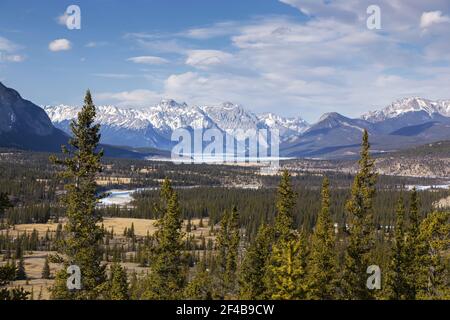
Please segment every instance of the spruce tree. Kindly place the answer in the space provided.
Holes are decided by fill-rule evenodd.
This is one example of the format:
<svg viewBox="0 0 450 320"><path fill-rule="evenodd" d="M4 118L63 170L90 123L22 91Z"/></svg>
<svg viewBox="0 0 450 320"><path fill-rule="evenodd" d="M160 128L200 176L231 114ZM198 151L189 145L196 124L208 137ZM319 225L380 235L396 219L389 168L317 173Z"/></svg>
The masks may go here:
<svg viewBox="0 0 450 320"><path fill-rule="evenodd" d="M12 206L11 202L10 202L7 194L3 192L0 192L0 223L2 223L4 215L5 210L11 207L13 207Z"/></svg>
<svg viewBox="0 0 450 320"><path fill-rule="evenodd" d="M403 198L399 198L397 205L396 213L395 236L391 258L387 275L386 286L387 298L397 300L410 299L409 292L410 292L408 280L408 254L405 241L405 214L406 210L404 204Z"/></svg>
<svg viewBox="0 0 450 320"><path fill-rule="evenodd" d="M89 89L84 100L84 105L77 117L71 124L72 137L69 142L69 148L63 147L64 158L58 159L54 156L50 157L54 163L64 166L65 170L60 176L69 182L66 186L67 193L64 202L66 209L67 222L64 227L65 237L59 250L66 258L63 269L57 274L55 284L51 290L53 299L94 299L99 298L101 285L106 281L105 268L101 263L102 254L99 245L103 237L101 228L97 225L102 219L95 207L99 199L96 187L96 176L101 170L101 159L104 151L97 151L100 138L99 132L100 128L98 124L94 124L96 112ZM81 289L69 292L66 286L66 269L67 265L77 265L81 271Z"/></svg>
<svg viewBox="0 0 450 320"><path fill-rule="evenodd" d="M288 171L284 170L282 173L281 180L277 190L276 213L274 229L275 235L275 239L285 238L289 236L290 232L293 228L293 210L295 206L295 199L296 195L292 187L291 181L291 177Z"/></svg>
<svg viewBox="0 0 450 320"><path fill-rule="evenodd" d="M226 211L221 221L221 227L218 234L217 241L219 256L218 255L219 263L219 271L220 286L222 287L221 294L222 297L235 294L236 284L236 273L238 261L238 250L240 239L237 208L234 206L229 214Z"/></svg>
<svg viewBox="0 0 450 320"><path fill-rule="evenodd" d="M129 298L128 288L127 275L126 271L117 261L111 265L109 282L108 291L108 296L110 300L128 300Z"/></svg>
<svg viewBox="0 0 450 320"><path fill-rule="evenodd" d="M418 287L417 276L421 270L423 261L421 261L423 255L421 251L419 238L420 230L420 201L418 193L415 187L414 187L411 193L408 220L405 236L405 241L404 248L406 252L405 255L405 268L404 273L406 278L408 289L405 298L409 300L416 299Z"/></svg>
<svg viewBox="0 0 450 320"><path fill-rule="evenodd" d="M240 298L247 300L264 299L269 298L267 295L267 289L265 285L264 278L268 261L270 257L273 238L273 232L270 226L263 224L259 228L256 236L253 242L252 242L245 255L240 273Z"/></svg>
<svg viewBox="0 0 450 320"><path fill-rule="evenodd" d="M270 278L270 282L266 280L268 291L270 294L270 299L290 300L305 299L307 290L305 278L306 272L307 252L305 236L293 230L292 232L273 245L270 260L266 276Z"/></svg>
<svg viewBox="0 0 450 320"><path fill-rule="evenodd" d="M195 274L193 278L188 284L184 290L184 298L190 300L209 300L213 299L214 293L213 282L210 271L206 267L205 261L203 259L197 266Z"/></svg>
<svg viewBox="0 0 450 320"><path fill-rule="evenodd" d="M19 259L18 266L17 264L16 280L26 280L27 278L27 276L25 268L25 264L23 255L21 255Z"/></svg>
<svg viewBox="0 0 450 320"><path fill-rule="evenodd" d="M417 285L417 298L431 300L450 300L450 276L448 252L450 248L450 212L441 212L437 211L430 214L424 219L420 225L419 242L418 247L420 267L417 274L415 274Z"/></svg>
<svg viewBox="0 0 450 320"><path fill-rule="evenodd" d="M46 256L44 263L44 264L41 275L42 279L50 279L51 277L51 275L49 263L48 256Z"/></svg>
<svg viewBox="0 0 450 320"><path fill-rule="evenodd" d="M359 163L359 169L354 179L350 198L346 204L346 209L348 214L349 230L348 243L345 252L345 257L343 274L341 283L344 298L349 299L368 299L372 298L372 293L366 287L367 276L366 272L368 267L374 263L371 260L371 254L374 247L374 226L372 213L373 209L373 199L375 195L375 187L377 174L374 171L374 162L371 158L369 153L370 149L368 134L367 130L364 131Z"/></svg>
<svg viewBox="0 0 450 320"><path fill-rule="evenodd" d="M334 229L330 214L330 205L329 182L326 176L323 181L322 192L322 204L314 231L312 236L310 258L308 268L308 299L328 300L336 297L337 275L336 265L337 261L335 250L335 240Z"/></svg>
<svg viewBox="0 0 450 320"><path fill-rule="evenodd" d="M144 299L159 299L163 300L170 299L178 299L182 294L186 278L185 269L185 264L182 258L183 242L181 211L178 201L177 193L173 189L169 180L166 178L163 183L160 194L162 203L160 208L165 210L164 214L158 221L155 236L156 244L151 254L150 274L147 280L147 287L143 295Z"/></svg>

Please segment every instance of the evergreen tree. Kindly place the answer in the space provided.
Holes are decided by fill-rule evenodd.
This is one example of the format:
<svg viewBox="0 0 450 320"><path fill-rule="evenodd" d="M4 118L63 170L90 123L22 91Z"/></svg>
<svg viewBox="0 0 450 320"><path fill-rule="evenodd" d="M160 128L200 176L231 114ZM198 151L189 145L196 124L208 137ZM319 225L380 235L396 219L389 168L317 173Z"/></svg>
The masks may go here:
<svg viewBox="0 0 450 320"><path fill-rule="evenodd" d="M240 239L237 208L234 206L230 214L226 211L221 221L221 227L217 238L217 242L219 255L219 276L222 288L222 292L221 296L232 295L235 293L236 285L236 277L238 250Z"/></svg>
<svg viewBox="0 0 450 320"><path fill-rule="evenodd" d="M445 255L450 248L450 212L433 212L426 217L420 225L419 244L420 259L419 260L421 267L416 275L417 289L417 299L423 299L450 300L450 281L449 258Z"/></svg>
<svg viewBox="0 0 450 320"><path fill-rule="evenodd" d="M408 268L408 254L407 249L405 246L405 208L403 198L400 198L397 205L396 214L395 237L392 251L391 260L389 266L386 283L387 298L397 300L410 299L410 290L407 276Z"/></svg>
<svg viewBox="0 0 450 320"><path fill-rule="evenodd" d="M97 299L100 295L99 288L106 281L105 272L105 267L101 265L102 254L99 244L103 237L101 229L97 224L102 220L95 207L99 199L96 188L96 176L101 170L101 159L104 151L97 151L100 137L98 124L94 124L96 112L90 92L87 91L82 109L75 120L71 124L72 137L69 142L70 149L63 147L63 152L67 157L58 160L55 156L50 157L54 163L64 166L66 170L60 175L69 182L66 186L67 193L65 199L67 223L65 225L65 238L60 249L61 253L66 256L65 267L72 264L80 267L81 275L82 289L68 293L66 285L67 274L65 268L57 274L55 284L51 291L53 299Z"/></svg>
<svg viewBox="0 0 450 320"><path fill-rule="evenodd" d="M51 275L49 263L48 256L46 256L44 263L44 264L41 276L43 280L44 279L50 279L51 277Z"/></svg>
<svg viewBox="0 0 450 320"><path fill-rule="evenodd" d="M212 278L210 272L206 267L204 259L197 266L194 278L189 282L184 291L184 295L185 299L192 300L212 300L214 293L213 283Z"/></svg>
<svg viewBox="0 0 450 320"><path fill-rule="evenodd" d="M288 171L284 169L281 179L280 183L278 187L276 204L277 214L275 220L275 224L274 228L276 240L284 238L289 236L290 232L293 228L293 211L295 204L295 199L296 195L292 187L291 181L291 177Z"/></svg>
<svg viewBox="0 0 450 320"><path fill-rule="evenodd" d="M264 280L264 276L266 272L266 268L271 252L271 247L273 239L273 232L270 226L262 224L259 229L254 241L252 242L245 255L240 273L240 298L247 300L256 300L269 298L267 295L267 289Z"/></svg>
<svg viewBox="0 0 450 320"><path fill-rule="evenodd" d="M330 205L329 182L325 176L323 183L322 190L322 206L318 216L317 222L312 236L310 257L308 269L308 298L312 299L327 300L335 298L337 282L336 281L337 269L336 271L337 258L335 252L335 240L334 229L330 214Z"/></svg>
<svg viewBox="0 0 450 320"><path fill-rule="evenodd" d="M359 170L355 176L351 192L351 196L345 205L349 216L349 229L348 244L345 253L344 267L342 281L342 287L344 298L349 299L368 299L372 298L372 294L366 287L367 276L366 271L368 267L373 264L370 260L372 251L374 247L374 227L372 211L373 209L373 199L375 195L376 174L374 171L374 162L371 158L369 153L370 147L367 130L364 130L361 152L361 157L359 161Z"/></svg>
<svg viewBox="0 0 450 320"><path fill-rule="evenodd" d="M3 192L0 192L0 223L1 223L4 216L4 214L5 210L11 207L13 207L12 206L11 202L10 202L7 194Z"/></svg>
<svg viewBox="0 0 450 320"><path fill-rule="evenodd" d="M270 299L292 300L299 299L305 299L307 289L305 281L307 252L306 249L305 237L294 230L291 234L283 238L273 245L271 259L266 276L270 277L270 281L266 281L270 294Z"/></svg>
<svg viewBox="0 0 450 320"><path fill-rule="evenodd" d="M406 251L405 256L405 266L404 275L406 278L408 291L405 295L405 299L411 300L416 299L418 287L417 276L420 272L423 263L422 258L423 254L421 251L419 236L420 232L420 201L418 193L415 187L414 187L411 194L410 201L408 225L405 234L405 239L404 250Z"/></svg>
<svg viewBox="0 0 450 320"><path fill-rule="evenodd" d="M125 269L121 267L121 265L117 262L111 265L111 273L109 281L108 292L108 296L110 300L128 300L129 298L127 278L127 274Z"/></svg>
<svg viewBox="0 0 450 320"><path fill-rule="evenodd" d="M181 213L176 192L172 188L170 181L166 178L163 183L161 190L161 196L162 204L159 208L165 208L164 215L158 220L157 227L158 229L155 234L156 245L152 253L151 269L147 283L147 287L143 297L147 299L176 299L180 297L185 283L185 266L182 258L183 240Z"/></svg>
<svg viewBox="0 0 450 320"><path fill-rule="evenodd" d="M19 259L18 266L17 264L16 280L26 280L27 278L27 276L25 268L25 264L23 255L21 255Z"/></svg>

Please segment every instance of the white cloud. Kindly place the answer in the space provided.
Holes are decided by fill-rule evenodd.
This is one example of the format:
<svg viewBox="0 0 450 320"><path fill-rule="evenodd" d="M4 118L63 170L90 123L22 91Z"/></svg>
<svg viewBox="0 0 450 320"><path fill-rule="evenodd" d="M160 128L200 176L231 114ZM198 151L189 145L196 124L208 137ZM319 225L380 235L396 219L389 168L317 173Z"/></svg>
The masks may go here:
<svg viewBox="0 0 450 320"><path fill-rule="evenodd" d="M232 54L218 50L191 50L187 52L188 56L185 62L188 65L203 69L219 65L223 65L229 62L233 58Z"/></svg>
<svg viewBox="0 0 450 320"><path fill-rule="evenodd" d="M55 18L56 22L61 25L66 26L66 23L69 16L68 16L66 12L62 14Z"/></svg>
<svg viewBox="0 0 450 320"><path fill-rule="evenodd" d="M441 11L432 11L428 12L424 12L421 17L420 23L420 27L423 28L427 28L433 25L434 24L438 24L448 22L450 22L450 17L446 16L443 15Z"/></svg>
<svg viewBox="0 0 450 320"><path fill-rule="evenodd" d="M16 53L16 51L20 50L21 48L22 47L9 40L5 38L0 36L0 62L21 62L25 60L25 56Z"/></svg>
<svg viewBox="0 0 450 320"><path fill-rule="evenodd" d="M14 43L11 41L5 38L0 36L0 51L11 52L12 52L19 49L19 46Z"/></svg>
<svg viewBox="0 0 450 320"><path fill-rule="evenodd" d="M382 32L369 30L366 26L367 6L373 4L372 0L323 1L316 0L282 0L309 16L303 20L282 16L257 17L247 21L231 22L186 30L169 35L142 34L130 36L142 49L151 52L170 52L185 57L187 72L174 72L165 78L154 81L160 89L156 92L149 90L135 93L143 99L130 99L129 92L119 93L114 97L122 103L129 101L145 101L144 105L148 105L158 97L169 97L192 104L207 104L231 101L242 104L256 112L274 111L288 115L300 115L313 123L324 112L335 111L355 117L370 109L386 105L396 99L408 96L421 96L432 99L450 98L447 89L450 85L450 33L443 28L433 28L425 38L419 22L423 13L429 11L429 3L421 0L379 0L382 18ZM434 0L432 9L442 11L441 17L446 17L450 11L450 2L446 0ZM230 40L225 44L198 41L186 44L185 39L203 40L226 36ZM157 48L159 44L164 45L164 51Z"/></svg>
<svg viewBox="0 0 450 320"><path fill-rule="evenodd" d="M160 100L161 100L161 95L153 91L144 89L137 89L139 90L126 91L115 93L108 92L100 93L95 93L96 100L101 101L110 102L114 102L121 106L128 106L141 107L149 104L153 104Z"/></svg>
<svg viewBox="0 0 450 320"><path fill-rule="evenodd" d="M159 65L164 64L169 62L168 60L160 57L154 56L139 56L135 57L132 57L127 59L127 61L129 61L140 64Z"/></svg>
<svg viewBox="0 0 450 320"><path fill-rule="evenodd" d="M0 62L21 62L25 60L25 57L21 55L13 54L14 55L2 54L0 51Z"/></svg>
<svg viewBox="0 0 450 320"><path fill-rule="evenodd" d="M49 50L54 52L61 51L66 51L71 49L72 47L72 45L70 41L66 39L62 38L63 39L57 39L49 43Z"/></svg>
<svg viewBox="0 0 450 320"><path fill-rule="evenodd" d="M87 43L86 43L85 47L89 48L93 48L100 47L107 45L108 43L104 41L96 42L98 41L91 41Z"/></svg>

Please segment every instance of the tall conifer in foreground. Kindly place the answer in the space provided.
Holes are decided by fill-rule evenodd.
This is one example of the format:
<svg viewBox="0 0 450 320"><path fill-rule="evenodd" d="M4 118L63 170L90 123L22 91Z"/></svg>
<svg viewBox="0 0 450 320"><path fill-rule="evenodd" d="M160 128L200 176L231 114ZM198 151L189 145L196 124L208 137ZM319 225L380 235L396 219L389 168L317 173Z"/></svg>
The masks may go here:
<svg viewBox="0 0 450 320"><path fill-rule="evenodd" d="M281 180L277 190L276 213L274 228L275 236L275 240L277 241L288 236L293 228L294 221L293 218L293 210L295 206L295 199L296 195L292 187L291 181L291 177L288 171L284 170L282 173Z"/></svg>
<svg viewBox="0 0 450 320"><path fill-rule="evenodd" d="M415 275L417 286L417 299L438 300L450 300L450 273L448 252L450 248L450 212L433 212L426 217L420 224L419 245L418 250L420 253L419 261L421 266Z"/></svg>
<svg viewBox="0 0 450 320"><path fill-rule="evenodd" d="M262 224L258 230L258 232L254 240L250 245L245 255L240 274L240 298L247 300L264 299L269 298L267 295L267 289L265 285L264 278L269 257L270 257L273 238L273 232L270 226Z"/></svg>
<svg viewBox="0 0 450 320"><path fill-rule="evenodd" d="M419 239L420 233L420 201L418 193L415 187L414 187L411 194L408 218L406 226L404 250L406 251L405 256L405 266L404 275L407 281L408 291L405 295L405 299L410 299L408 300L416 299L418 288L417 276L420 272L423 262L422 260L423 252L420 252L425 248L421 248Z"/></svg>
<svg viewBox="0 0 450 320"><path fill-rule="evenodd" d="M161 188L161 203L160 207L163 214L157 222L157 230L155 234L156 244L151 254L150 273L146 282L146 288L142 298L146 299L158 299L162 300L173 299L177 299L182 297L186 278L185 269L185 265L182 258L183 242L181 211L178 201L177 193L173 189L169 179L165 178Z"/></svg>
<svg viewBox="0 0 450 320"><path fill-rule="evenodd" d="M117 262L111 265L111 274L109 280L108 287L108 291L107 295L110 300L128 300L129 298L128 288L127 275L126 270Z"/></svg>
<svg viewBox="0 0 450 320"><path fill-rule="evenodd" d="M307 287L305 279L306 273L307 253L306 238L303 233L299 233L296 231L291 231L291 233L273 245L267 275L271 277L269 291L270 294L269 299L294 300L306 298Z"/></svg>
<svg viewBox="0 0 450 320"><path fill-rule="evenodd" d="M343 297L347 299L368 299L372 298L372 294L366 287L367 276L366 271L369 265L373 264L370 260L372 251L374 247L374 226L372 213L373 201L375 194L376 173L374 171L374 162L371 158L369 153L370 147L367 129L364 130L359 163L359 169L354 179L350 198L346 204L346 209L348 213L349 232L348 243L345 253L345 257L343 275L341 284L343 292Z"/></svg>
<svg viewBox="0 0 450 320"><path fill-rule="evenodd" d="M322 192L322 204L314 231L312 236L310 258L308 268L308 298L312 299L327 300L335 298L335 294L337 270L336 269L337 259L335 251L335 240L334 229L330 214L330 205L329 182L326 176L323 181Z"/></svg>
<svg viewBox="0 0 450 320"><path fill-rule="evenodd" d="M306 261L307 251L305 238L303 234L293 230L294 226L293 211L296 202L295 200L296 194L292 187L290 174L285 169L282 174L280 183L277 191L276 214L274 228L273 243L265 271L264 282L267 297L274 299L303 299L305 296L305 287Z"/></svg>
<svg viewBox="0 0 450 320"><path fill-rule="evenodd" d="M222 297L235 294L236 284L237 279L236 275L238 260L238 248L240 240L237 209L234 205L230 213L226 211L221 221L221 227L217 239L219 268L218 273L220 281L220 285L222 288L220 295Z"/></svg>
<svg viewBox="0 0 450 320"><path fill-rule="evenodd" d="M387 274L386 287L386 297L390 299L399 300L410 299L410 292L408 280L408 254L405 239L405 208L403 198L399 198L396 211L395 237L393 245L389 267Z"/></svg>
<svg viewBox="0 0 450 320"><path fill-rule="evenodd" d="M68 182L65 187L67 191L64 201L66 208L67 221L64 227L65 231L65 237L59 252L66 257L63 270L57 273L55 284L51 291L53 299L96 299L101 296L100 287L106 281L105 268L101 263L102 256L99 243L103 237L102 229L97 225L102 219L95 207L99 199L96 188L96 176L101 170L101 159L104 151L97 151L100 138L99 132L100 128L99 124L94 124L96 112L89 89L85 96L83 108L71 125L72 137L69 142L69 148L63 147L64 158L58 159L54 156L50 157L54 163L64 166L65 170L60 176ZM81 271L81 290L68 291L66 283L67 276L65 268L69 265L77 265Z"/></svg>

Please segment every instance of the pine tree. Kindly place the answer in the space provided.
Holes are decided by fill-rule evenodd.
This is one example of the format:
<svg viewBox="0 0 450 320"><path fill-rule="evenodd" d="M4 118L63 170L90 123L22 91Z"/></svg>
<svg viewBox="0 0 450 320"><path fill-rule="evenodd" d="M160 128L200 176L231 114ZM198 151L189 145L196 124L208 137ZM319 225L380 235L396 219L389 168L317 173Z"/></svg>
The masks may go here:
<svg viewBox="0 0 450 320"><path fill-rule="evenodd" d="M344 298L349 299L368 299L372 298L372 294L366 287L367 276L366 271L368 267L373 264L370 260L372 251L374 247L374 226L372 213L373 201L375 194L376 174L374 171L374 162L371 158L369 153L370 147L367 130L364 130L361 152L361 157L359 161L359 170L355 176L351 192L351 196L345 205L349 216L349 229L348 244L345 253L345 257L343 275L341 284Z"/></svg>
<svg viewBox="0 0 450 320"><path fill-rule="evenodd" d="M416 275L417 289L417 299L423 299L450 300L450 281L449 258L445 255L448 251L450 247L450 212L433 212L426 217L420 225L419 243L418 250L420 254L419 260L421 267Z"/></svg>
<svg viewBox="0 0 450 320"><path fill-rule="evenodd" d="M21 255L19 259L18 266L17 264L16 280L26 280L27 278L27 276L25 268L25 264L23 255Z"/></svg>
<svg viewBox="0 0 450 320"><path fill-rule="evenodd" d="M109 281L108 292L108 296L110 300L128 300L129 298L128 288L127 275L126 270L117 262L111 265L111 273Z"/></svg>
<svg viewBox="0 0 450 320"><path fill-rule="evenodd" d="M280 183L278 187L277 196L277 200L276 204L277 214L275 220L274 233L275 231L275 240L285 238L289 236L290 232L293 228L293 211L295 204L295 199L296 195L292 188L291 181L291 177L288 171L284 169L281 179Z"/></svg>
<svg viewBox="0 0 450 320"><path fill-rule="evenodd" d="M334 229L330 214L330 205L329 182L326 176L323 181L322 192L322 204L312 238L311 245L311 250L308 271L308 298L312 299L327 300L335 298L337 285L336 281L337 271L336 269L337 259L335 252L335 240Z"/></svg>
<svg viewBox="0 0 450 320"><path fill-rule="evenodd" d="M391 259L388 270L386 284L387 298L397 300L411 299L409 295L410 290L407 276L408 268L408 254L405 241L405 208L403 198L400 198L397 205L396 214L395 237L393 246Z"/></svg>
<svg viewBox="0 0 450 320"><path fill-rule="evenodd" d="M221 227L217 239L219 257L219 276L222 288L222 297L235 294L236 284L236 277L238 250L240 239L237 208L234 206L230 214L226 211L221 221Z"/></svg>
<svg viewBox="0 0 450 320"><path fill-rule="evenodd" d="M5 210L12 207L12 206L11 202L10 202L7 194L3 192L0 192L0 223L2 222Z"/></svg>
<svg viewBox="0 0 450 320"><path fill-rule="evenodd" d="M41 276L43 280L44 279L50 279L51 277L51 275L49 263L48 256L46 256L44 263L44 264Z"/></svg>
<svg viewBox="0 0 450 320"><path fill-rule="evenodd" d="M273 232L270 226L262 224L259 229L254 241L252 242L245 255L240 273L240 298L247 300L257 300L269 298L267 295L267 289L264 280L264 276L266 272L266 268L271 252L271 247L273 239Z"/></svg>
<svg viewBox="0 0 450 320"><path fill-rule="evenodd" d="M422 252L421 252L419 236L420 232L420 200L416 188L413 188L410 199L409 215L408 222L405 234L405 241L404 248L406 252L405 255L405 268L404 273L407 281L408 291L405 295L405 299L411 300L416 299L418 287L417 278L417 274L419 274L422 267Z"/></svg>
<svg viewBox="0 0 450 320"><path fill-rule="evenodd" d="M143 297L147 299L178 299L182 293L186 278L185 273L185 265L182 259L183 241L181 210L179 206L177 193L172 188L170 181L166 178L163 183L161 190L161 198L162 204L159 208L166 208L163 216L158 220L157 227L158 229L155 234L156 245L152 253L151 271L147 280L147 287Z"/></svg>
<svg viewBox="0 0 450 320"><path fill-rule="evenodd" d="M97 225L102 219L95 207L98 201L95 177L101 170L101 159L104 151L97 151L100 137L98 124L94 124L96 112L90 92L87 91L83 107L76 120L72 121L71 128L73 138L69 140L70 148L63 147L63 152L67 157L58 160L55 156L50 157L54 163L64 166L66 170L60 175L69 182L66 186L67 193L64 201L66 208L67 223L65 225L65 235L60 252L66 256L65 267L72 264L80 267L81 275L82 289L68 293L66 286L67 275L64 267L57 275L55 284L51 291L53 299L97 299L100 295L99 289L106 280L105 267L101 263L102 254L99 244L103 237L101 228Z"/></svg>
<svg viewBox="0 0 450 320"><path fill-rule="evenodd" d="M300 299L305 299L307 288L305 282L307 254L305 236L295 231L293 231L272 246L272 253L266 276L270 277L270 282L265 281L270 285L269 290L271 299L291 300Z"/></svg>
<svg viewBox="0 0 450 320"><path fill-rule="evenodd" d="M203 259L197 266L194 278L189 282L184 291L184 295L185 299L192 300L212 300L214 293L213 283L210 271L206 267L205 262Z"/></svg>

